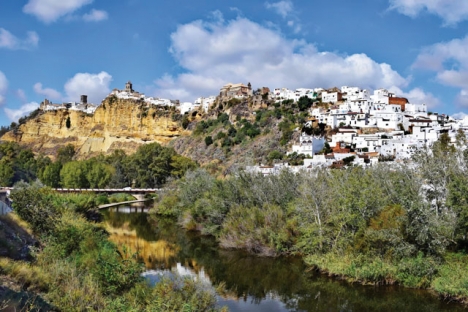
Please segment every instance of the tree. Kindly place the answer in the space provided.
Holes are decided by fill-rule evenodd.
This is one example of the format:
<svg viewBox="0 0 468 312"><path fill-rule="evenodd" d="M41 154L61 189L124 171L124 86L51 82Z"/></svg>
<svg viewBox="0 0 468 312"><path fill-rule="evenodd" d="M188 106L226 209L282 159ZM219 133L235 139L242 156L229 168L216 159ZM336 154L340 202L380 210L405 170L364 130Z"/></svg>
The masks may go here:
<svg viewBox="0 0 468 312"><path fill-rule="evenodd" d="M76 161L71 161L64 164L60 172L60 176L63 187L68 188L90 188L89 182L86 175L89 170L89 166L86 162Z"/></svg>
<svg viewBox="0 0 468 312"><path fill-rule="evenodd" d="M171 166L172 157L177 153L171 148L166 148L157 143L152 143L140 146L136 153L128 157L125 161L125 167L127 174L131 181L135 180L136 184L141 187L158 187L165 183L166 180L171 174L172 167Z"/></svg>
<svg viewBox="0 0 468 312"><path fill-rule="evenodd" d="M15 184L15 189L11 191L11 198L13 202L13 209L20 217L20 218L29 223L36 234L46 234L51 232L54 228L57 217L60 215L52 202L52 198L50 195L50 190L37 183L30 185L23 182Z"/></svg>
<svg viewBox="0 0 468 312"><path fill-rule="evenodd" d="M206 146L208 146L212 144L213 142L213 140L211 136L207 136L206 138L205 136L205 142Z"/></svg>
<svg viewBox="0 0 468 312"><path fill-rule="evenodd" d="M300 110L303 111L307 110L308 109L312 106L313 102L313 100L306 96L301 96L303 97L300 97L297 103Z"/></svg>
<svg viewBox="0 0 468 312"><path fill-rule="evenodd" d="M70 129L71 125L71 121L69 115L66 120L66 125L67 129Z"/></svg>
<svg viewBox="0 0 468 312"><path fill-rule="evenodd" d="M172 168L171 173L172 176L179 178L183 177L187 171L196 169L199 165L194 161L189 158L179 155L175 155L171 157L171 162L170 164Z"/></svg>
<svg viewBox="0 0 468 312"><path fill-rule="evenodd" d="M88 171L86 173L86 177L89 187L94 188L104 188L108 185L112 178L115 172L115 169L109 165L98 161L96 159L92 159L88 161L87 167Z"/></svg>
<svg viewBox="0 0 468 312"><path fill-rule="evenodd" d="M268 154L267 159L268 161L279 160L283 158L283 153L279 152L281 151L275 150L273 151L272 151Z"/></svg>
<svg viewBox="0 0 468 312"><path fill-rule="evenodd" d="M14 170L13 170L11 162L6 158L2 158L1 160L0 158L0 186L11 186L13 182L14 174Z"/></svg>
<svg viewBox="0 0 468 312"><path fill-rule="evenodd" d="M64 147L60 147L57 152L57 161L62 162L60 163L64 164L72 160L76 153L75 151L75 147L73 145L69 144Z"/></svg>
<svg viewBox="0 0 468 312"><path fill-rule="evenodd" d="M45 185L55 188L57 188L61 186L61 180L60 173L62 168L62 164L61 163L57 161L46 166L44 170L40 179Z"/></svg>

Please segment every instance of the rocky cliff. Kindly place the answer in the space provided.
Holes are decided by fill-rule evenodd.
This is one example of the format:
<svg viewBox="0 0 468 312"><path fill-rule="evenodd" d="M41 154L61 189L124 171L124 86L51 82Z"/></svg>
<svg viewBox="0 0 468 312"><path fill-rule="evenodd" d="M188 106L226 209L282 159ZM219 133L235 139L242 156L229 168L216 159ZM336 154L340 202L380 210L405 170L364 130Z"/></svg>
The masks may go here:
<svg viewBox="0 0 468 312"><path fill-rule="evenodd" d="M190 132L183 129L178 121L174 121L175 112L168 108L151 105L139 101L119 99L115 97L107 97L92 115L79 111L64 109L44 112L22 124L16 130L6 133L0 140L5 141L14 141L30 148L35 152L54 157L58 148L67 144L73 144L78 152L77 157L81 159L95 156L101 153L108 154L117 149L121 149L131 155L140 145L153 142L165 144L174 138L190 134Z"/></svg>

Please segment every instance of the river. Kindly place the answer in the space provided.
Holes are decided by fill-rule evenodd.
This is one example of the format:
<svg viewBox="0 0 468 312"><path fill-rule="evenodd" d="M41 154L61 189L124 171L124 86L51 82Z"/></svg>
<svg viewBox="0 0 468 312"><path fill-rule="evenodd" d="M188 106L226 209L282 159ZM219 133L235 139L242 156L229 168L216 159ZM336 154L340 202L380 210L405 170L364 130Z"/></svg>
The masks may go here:
<svg viewBox="0 0 468 312"><path fill-rule="evenodd" d="M102 211L107 229L111 235L110 239L120 245L124 244L133 251L138 252L147 269L145 275L150 282L155 282L162 272L176 272L180 274L193 276L204 282L216 285L223 283L226 290L218 296L218 301L221 306L227 306L230 311L402 311L468 311L464 306L454 303L448 303L440 300L428 291L416 290L395 286L364 286L340 281L309 270L299 258L286 257L274 258L262 258L250 255L242 251L221 250L214 239L195 232L187 232L179 227L173 222L163 219L156 219L146 213L147 209L143 207L120 206Z"/></svg>

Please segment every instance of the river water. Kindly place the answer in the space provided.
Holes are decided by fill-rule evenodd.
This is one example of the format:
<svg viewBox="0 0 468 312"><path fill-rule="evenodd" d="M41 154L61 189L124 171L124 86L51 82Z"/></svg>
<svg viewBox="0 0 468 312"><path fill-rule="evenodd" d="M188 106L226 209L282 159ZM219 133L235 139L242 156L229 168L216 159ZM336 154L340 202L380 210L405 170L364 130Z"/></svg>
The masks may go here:
<svg viewBox="0 0 468 312"><path fill-rule="evenodd" d="M187 232L172 222L164 219L156 219L146 213L147 209L143 207L122 206L103 211L104 219L111 240L118 244L125 245L133 251L138 252L147 269L145 275L149 281L156 281L163 272L177 272L182 275L193 276L204 282L216 285L223 283L226 290L218 296L218 301L221 306L226 306L232 311L363 311L468 311L464 306L442 301L427 291L409 289L396 286L380 287L356 285L333 279L309 270L299 258L284 257L276 258L260 258L241 251L223 250L219 248L213 238L202 236L195 232Z"/></svg>

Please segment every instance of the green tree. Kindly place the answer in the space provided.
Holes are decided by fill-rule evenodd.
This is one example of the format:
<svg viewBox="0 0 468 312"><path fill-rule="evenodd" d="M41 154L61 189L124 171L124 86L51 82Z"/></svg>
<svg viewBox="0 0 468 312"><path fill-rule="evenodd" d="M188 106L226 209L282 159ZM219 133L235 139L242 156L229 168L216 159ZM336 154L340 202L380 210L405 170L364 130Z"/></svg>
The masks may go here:
<svg viewBox="0 0 468 312"><path fill-rule="evenodd" d="M301 96L303 97L300 97L297 103L300 110L303 111L307 110L308 109L312 106L313 102L313 100L306 96Z"/></svg>
<svg viewBox="0 0 468 312"><path fill-rule="evenodd" d="M115 169L109 165L98 161L95 159L93 159L88 161L87 167L88 171L86 173L87 184L92 188L104 188L108 185L112 178L115 172Z"/></svg>
<svg viewBox="0 0 468 312"><path fill-rule="evenodd" d="M127 174L131 181L135 180L136 184L141 187L158 187L165 183L166 179L171 175L172 166L171 168L172 157L176 154L174 150L170 148L166 148L157 143L152 143L140 146L136 153L128 157L125 165Z"/></svg>
<svg viewBox="0 0 468 312"><path fill-rule="evenodd" d="M212 144L213 142L213 140L211 136L207 136L206 138L205 136L205 142L206 146L208 146Z"/></svg>
<svg viewBox="0 0 468 312"><path fill-rule="evenodd" d="M90 186L89 182L87 178L87 174L90 170L88 163L80 161L72 161L64 164L60 172L60 175L62 186L66 188L89 188Z"/></svg>
<svg viewBox="0 0 468 312"><path fill-rule="evenodd" d="M12 164L9 160L9 159L5 157L1 159L0 160L0 185L3 186L11 186L13 182L15 172L14 172Z"/></svg>
<svg viewBox="0 0 468 312"><path fill-rule="evenodd" d="M59 213L52 201L52 197L50 195L50 190L37 183L30 185L24 182L15 183L15 189L11 191L11 196L13 203L13 209L20 217L31 225L33 231L37 234L48 234L54 229L55 223L59 215Z"/></svg>
<svg viewBox="0 0 468 312"><path fill-rule="evenodd" d="M171 157L171 162L170 164L172 168L171 171L171 175L177 178L180 178L184 176L187 171L196 169L199 165L194 161L189 158L179 155L175 155Z"/></svg>
<svg viewBox="0 0 468 312"><path fill-rule="evenodd" d="M57 188L61 186L61 178L60 173L62 168L62 164L61 163L57 161L46 166L44 170L40 179L45 185L55 188Z"/></svg>
<svg viewBox="0 0 468 312"><path fill-rule="evenodd" d="M268 154L267 159L270 163L271 162L274 160L279 160L283 158L284 154L277 150L273 150L275 151L272 151Z"/></svg>

